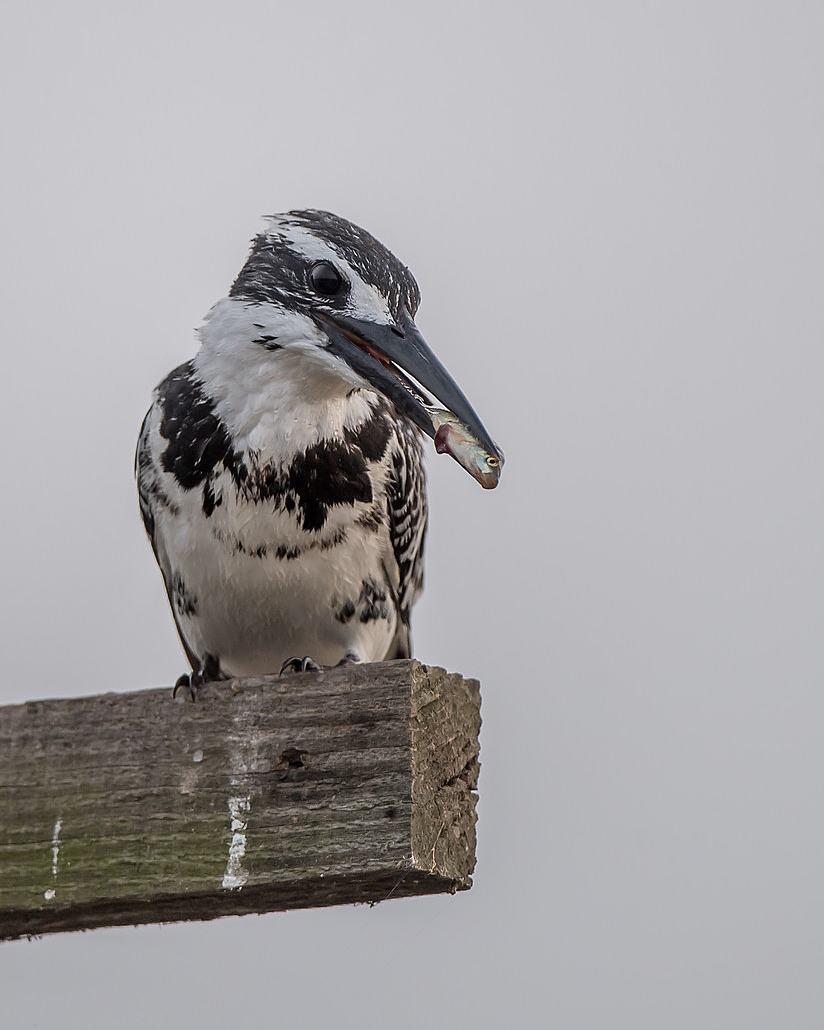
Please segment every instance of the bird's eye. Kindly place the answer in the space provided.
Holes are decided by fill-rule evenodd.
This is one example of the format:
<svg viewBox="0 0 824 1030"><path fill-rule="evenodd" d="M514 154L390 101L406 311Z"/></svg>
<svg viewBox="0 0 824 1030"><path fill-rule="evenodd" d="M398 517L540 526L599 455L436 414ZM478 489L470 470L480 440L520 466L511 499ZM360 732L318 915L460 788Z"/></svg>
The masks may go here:
<svg viewBox="0 0 824 1030"><path fill-rule="evenodd" d="M344 278L336 268L329 262L322 261L313 265L309 271L309 281L313 289L318 293L326 297L333 297L343 292L346 284Z"/></svg>

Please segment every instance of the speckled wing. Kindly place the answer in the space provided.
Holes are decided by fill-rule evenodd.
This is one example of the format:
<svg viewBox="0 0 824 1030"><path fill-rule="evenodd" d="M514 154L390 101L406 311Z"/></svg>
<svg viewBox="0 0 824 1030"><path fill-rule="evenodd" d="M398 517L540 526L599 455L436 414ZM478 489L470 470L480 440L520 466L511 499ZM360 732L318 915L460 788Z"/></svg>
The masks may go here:
<svg viewBox="0 0 824 1030"><path fill-rule="evenodd" d="M168 383L191 378L192 371L190 362L174 370L156 389L154 402L144 418L136 447L134 468L137 484L141 516L156 559L162 574L176 628L187 657L193 669L199 666L199 658L195 655L182 631L177 614L171 588L171 569L166 551L158 547L156 520L156 514L159 508L173 509L174 505L163 489L162 472L151 449L151 424L159 405L161 413L165 414L166 394Z"/></svg>
<svg viewBox="0 0 824 1030"><path fill-rule="evenodd" d="M150 484L157 480L154 471L154 464L149 446L149 425L152 413L151 407L143 420L137 443L135 454L134 470L138 491L140 510L144 526L157 560L156 533L156 526L152 501L153 491Z"/></svg>
<svg viewBox="0 0 824 1030"><path fill-rule="evenodd" d="M418 431L404 420L398 420L397 443L391 454L391 469L387 485L387 502L390 536L399 572L398 609L400 618L396 636L387 658L411 658L410 616L412 607L423 588L423 555L428 516L426 494L426 480L423 464L423 452Z"/></svg>

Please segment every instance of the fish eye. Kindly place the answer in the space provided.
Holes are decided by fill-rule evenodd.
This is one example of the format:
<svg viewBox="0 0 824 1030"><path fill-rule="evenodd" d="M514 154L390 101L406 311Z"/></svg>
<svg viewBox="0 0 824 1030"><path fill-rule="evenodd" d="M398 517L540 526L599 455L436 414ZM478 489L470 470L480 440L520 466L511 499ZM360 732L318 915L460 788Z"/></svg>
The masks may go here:
<svg viewBox="0 0 824 1030"><path fill-rule="evenodd" d="M333 297L343 292L347 284L340 272L330 263L323 260L313 265L309 270L308 275L309 283L315 292L325 297Z"/></svg>
<svg viewBox="0 0 824 1030"><path fill-rule="evenodd" d="M489 466L496 469L499 465L499 459L492 456L487 456L486 461Z"/></svg>

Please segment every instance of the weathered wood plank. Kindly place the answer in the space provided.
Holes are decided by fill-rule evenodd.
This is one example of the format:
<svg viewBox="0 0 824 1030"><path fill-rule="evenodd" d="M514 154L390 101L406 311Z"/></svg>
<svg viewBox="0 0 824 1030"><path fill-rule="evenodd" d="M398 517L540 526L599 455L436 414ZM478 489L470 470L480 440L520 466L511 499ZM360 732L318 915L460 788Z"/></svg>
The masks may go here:
<svg viewBox="0 0 824 1030"><path fill-rule="evenodd" d="M0 939L105 925L213 918L224 915L377 900L469 888L475 861L475 819L480 717L479 684L411 660L340 668L317 673L232 681L203 687L196 703L172 699L170 688L0 707Z"/></svg>

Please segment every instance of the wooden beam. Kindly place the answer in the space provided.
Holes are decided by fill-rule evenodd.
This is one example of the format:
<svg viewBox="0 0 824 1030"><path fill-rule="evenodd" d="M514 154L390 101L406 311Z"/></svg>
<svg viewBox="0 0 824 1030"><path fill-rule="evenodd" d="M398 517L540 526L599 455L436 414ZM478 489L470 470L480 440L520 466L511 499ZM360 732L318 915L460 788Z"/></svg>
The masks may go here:
<svg viewBox="0 0 824 1030"><path fill-rule="evenodd" d="M467 889L475 862L475 810L479 752L480 696L478 683L411 660L206 685L193 704L165 688L60 700L36 701L0 708L0 939L108 925L208 919L223 915L358 902Z"/></svg>

